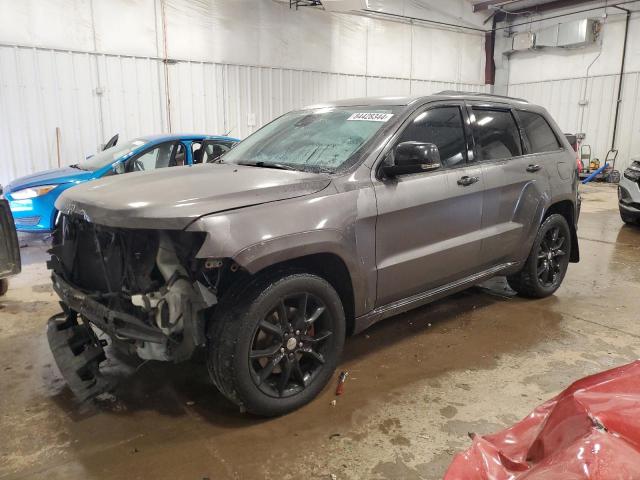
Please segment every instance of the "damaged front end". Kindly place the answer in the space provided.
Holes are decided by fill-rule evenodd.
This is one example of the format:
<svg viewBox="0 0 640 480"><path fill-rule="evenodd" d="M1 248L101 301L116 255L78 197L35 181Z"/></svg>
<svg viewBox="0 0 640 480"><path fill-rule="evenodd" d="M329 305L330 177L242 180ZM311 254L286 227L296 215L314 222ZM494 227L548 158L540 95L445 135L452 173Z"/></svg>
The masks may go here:
<svg viewBox="0 0 640 480"><path fill-rule="evenodd" d="M196 259L196 254L203 242L205 234L180 231L113 228L91 223L78 214L63 215L55 234L48 268L52 270L53 287L61 299L64 312L50 319L48 329L49 342L59 367L73 391L81 398L91 398L108 388L100 376L98 365L104 358L103 344L91 328L92 324L111 338L113 346L143 359L179 362L190 358L197 348L206 344L205 323L215 305L221 273L228 266L222 261Z"/></svg>

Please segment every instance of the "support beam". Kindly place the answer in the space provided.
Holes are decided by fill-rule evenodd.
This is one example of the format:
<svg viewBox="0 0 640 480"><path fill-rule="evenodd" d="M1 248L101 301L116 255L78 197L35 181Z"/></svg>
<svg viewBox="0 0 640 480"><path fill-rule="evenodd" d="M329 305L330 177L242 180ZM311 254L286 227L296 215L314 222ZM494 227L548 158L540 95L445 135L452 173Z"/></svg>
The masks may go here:
<svg viewBox="0 0 640 480"><path fill-rule="evenodd" d="M531 11L537 13L541 13L552 10L568 8L578 5L586 3L593 3L593 0L555 0L553 1L549 1L532 6L530 5L526 7L509 9L507 10L511 13L517 13L525 11ZM602 8L606 7L603 3Z"/></svg>
<svg viewBox="0 0 640 480"><path fill-rule="evenodd" d="M474 4L473 5L473 13L486 10L493 6L503 6L512 3L519 0L488 0Z"/></svg>
<svg viewBox="0 0 640 480"><path fill-rule="evenodd" d="M495 45L495 38L496 32L495 30L497 19L494 14L492 21L492 31L485 33L485 84L490 85L495 85L495 72L496 68L494 59Z"/></svg>

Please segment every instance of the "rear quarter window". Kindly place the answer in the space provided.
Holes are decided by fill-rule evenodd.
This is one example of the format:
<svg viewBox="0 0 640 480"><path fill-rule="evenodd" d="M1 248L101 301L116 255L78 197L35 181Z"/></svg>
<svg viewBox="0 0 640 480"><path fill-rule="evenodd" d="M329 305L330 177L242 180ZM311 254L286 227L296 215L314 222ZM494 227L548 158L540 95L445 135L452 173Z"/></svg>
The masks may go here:
<svg viewBox="0 0 640 480"><path fill-rule="evenodd" d="M530 153L541 153L559 150L561 145L552 129L545 118L542 115L530 112L518 111L517 113L522 127L528 140L529 144Z"/></svg>

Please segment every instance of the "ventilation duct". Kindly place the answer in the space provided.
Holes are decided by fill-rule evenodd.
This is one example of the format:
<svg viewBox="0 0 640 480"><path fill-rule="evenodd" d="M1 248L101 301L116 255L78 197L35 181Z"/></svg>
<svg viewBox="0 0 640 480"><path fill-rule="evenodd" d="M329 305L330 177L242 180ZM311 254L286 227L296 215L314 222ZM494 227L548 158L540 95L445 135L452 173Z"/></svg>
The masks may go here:
<svg viewBox="0 0 640 480"><path fill-rule="evenodd" d="M512 39L512 51L519 51L537 48L547 48L551 47L560 48L578 48L587 46L594 43L598 38L600 31L601 23L596 19L580 19L580 20L557 24L534 32L520 32L515 34Z"/></svg>
<svg viewBox="0 0 640 480"><path fill-rule="evenodd" d="M583 47L591 44L596 41L599 31L600 24L598 20L592 19L581 19L570 22L558 24L541 30L536 33L535 48L550 47L573 48Z"/></svg>

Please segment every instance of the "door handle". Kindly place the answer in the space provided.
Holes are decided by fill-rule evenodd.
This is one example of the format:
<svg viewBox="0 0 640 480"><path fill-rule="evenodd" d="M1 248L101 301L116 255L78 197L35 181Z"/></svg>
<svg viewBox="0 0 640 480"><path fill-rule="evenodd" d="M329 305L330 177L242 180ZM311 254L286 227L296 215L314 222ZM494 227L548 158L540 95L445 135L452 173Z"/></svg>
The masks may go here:
<svg viewBox="0 0 640 480"><path fill-rule="evenodd" d="M479 181L479 177L477 177L463 176L457 180L458 185L464 186L468 186L473 184Z"/></svg>
<svg viewBox="0 0 640 480"><path fill-rule="evenodd" d="M529 172L536 172L542 169L542 166L537 164L531 164L525 169Z"/></svg>

